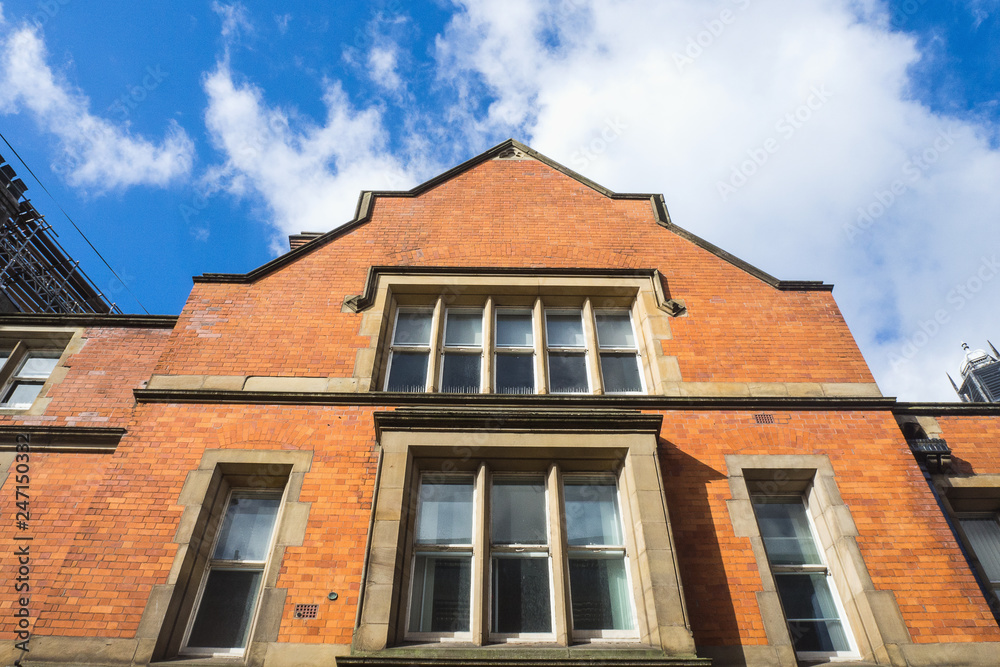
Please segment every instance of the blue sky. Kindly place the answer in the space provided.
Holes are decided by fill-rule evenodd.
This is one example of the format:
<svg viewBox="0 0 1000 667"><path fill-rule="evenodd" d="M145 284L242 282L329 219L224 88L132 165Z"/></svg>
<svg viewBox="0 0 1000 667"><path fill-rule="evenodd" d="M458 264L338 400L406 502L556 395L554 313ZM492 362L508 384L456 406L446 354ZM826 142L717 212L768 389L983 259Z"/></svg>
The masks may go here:
<svg viewBox="0 0 1000 667"><path fill-rule="evenodd" d="M91 277L125 312L179 313L194 274L248 271L285 250L289 232L330 230L351 218L360 189L406 189L512 136L613 190L663 192L675 222L782 279L820 279L837 285L835 296L884 393L912 400L953 400L944 372L958 370L963 339L978 348L1000 340L1000 224L1000 105L1000 0L560 0L225 3L180 0L170 3L62 0L3 0L0 4L0 130L121 276L142 307L109 272L5 146L0 148L29 186L29 195Z"/></svg>

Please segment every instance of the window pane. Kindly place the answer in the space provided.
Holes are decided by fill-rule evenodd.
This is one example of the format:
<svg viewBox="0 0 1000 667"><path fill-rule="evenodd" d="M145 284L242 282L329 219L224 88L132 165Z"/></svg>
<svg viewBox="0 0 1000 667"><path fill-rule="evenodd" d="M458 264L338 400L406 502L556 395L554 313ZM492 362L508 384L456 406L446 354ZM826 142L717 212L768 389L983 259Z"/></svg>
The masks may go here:
<svg viewBox="0 0 1000 667"><path fill-rule="evenodd" d="M464 632L470 629L470 603L471 557L427 555L418 555L415 560L409 628L411 632Z"/></svg>
<svg viewBox="0 0 1000 667"><path fill-rule="evenodd" d="M0 352L0 368L6 363L10 356L11 350L9 349L2 349Z"/></svg>
<svg viewBox="0 0 1000 667"><path fill-rule="evenodd" d="M426 388L426 381L429 353L425 352L393 352L391 358L391 364L388 381L386 387L386 391L411 392L424 392Z"/></svg>
<svg viewBox="0 0 1000 667"><path fill-rule="evenodd" d="M548 345L552 347L585 347L585 340L583 330L581 313L577 311L568 313L546 313L546 328Z"/></svg>
<svg viewBox="0 0 1000 667"><path fill-rule="evenodd" d="M986 518L982 519L960 519L961 524L977 557L991 582L1000 582L1000 525L995 518Z"/></svg>
<svg viewBox="0 0 1000 667"><path fill-rule="evenodd" d="M817 548L810 529L805 507L800 497L757 497L752 500L764 542L765 549L772 564L783 565L822 564Z"/></svg>
<svg viewBox="0 0 1000 667"><path fill-rule="evenodd" d="M232 570L212 569L209 574L195 620L188 641L188 646L203 648L245 648L262 574L256 570Z"/></svg>
<svg viewBox="0 0 1000 667"><path fill-rule="evenodd" d="M493 544L548 544L545 511L545 491L543 479L509 479L497 478L493 483L491 501L492 525L492 535L491 540Z"/></svg>
<svg viewBox="0 0 1000 667"><path fill-rule="evenodd" d="M579 354L549 352L549 388L552 393L590 393L585 355Z"/></svg>
<svg viewBox="0 0 1000 667"><path fill-rule="evenodd" d="M495 372L496 394L531 394L535 393L534 374L534 359L531 353L523 354L496 354L495 359Z"/></svg>
<svg viewBox="0 0 1000 667"><path fill-rule="evenodd" d="M566 527L568 544L573 546L592 545L622 545L621 522L619 516L616 485L612 480L575 479L567 476L564 483L564 494L566 513Z"/></svg>
<svg viewBox="0 0 1000 667"><path fill-rule="evenodd" d="M280 497L247 497L233 496L228 507L214 554L213 559L256 561L266 560L272 532L280 503Z"/></svg>
<svg viewBox="0 0 1000 667"><path fill-rule="evenodd" d="M60 353L56 352L29 352L16 375L26 378L32 378L47 379L56 366Z"/></svg>
<svg viewBox="0 0 1000 667"><path fill-rule="evenodd" d="M850 651L850 646L842 626L827 579L827 575L819 573L799 574L775 573L775 580L788 622L794 644L797 651Z"/></svg>
<svg viewBox="0 0 1000 667"><path fill-rule="evenodd" d="M482 311L455 311L449 310L446 319L445 345L452 346L482 346Z"/></svg>
<svg viewBox="0 0 1000 667"><path fill-rule="evenodd" d="M496 633L538 633L551 632L551 611L548 557L497 556L492 559L492 588L493 610L492 631Z"/></svg>
<svg viewBox="0 0 1000 667"><path fill-rule="evenodd" d="M443 356L441 392L453 393L480 393L481 354L448 353Z"/></svg>
<svg viewBox="0 0 1000 667"><path fill-rule="evenodd" d="M630 318L628 313L618 313L597 311L595 315L599 347L636 348L636 343Z"/></svg>
<svg viewBox="0 0 1000 667"><path fill-rule="evenodd" d="M7 395L4 401L0 407L11 408L29 408L40 392L43 384L34 383L14 382L9 390Z"/></svg>
<svg viewBox="0 0 1000 667"><path fill-rule="evenodd" d="M496 347L533 347L532 316L530 312L509 312L499 311L497 314Z"/></svg>
<svg viewBox="0 0 1000 667"><path fill-rule="evenodd" d="M570 585L573 625L575 630L632 630L633 624L629 591L623 558L570 558L569 563Z"/></svg>
<svg viewBox="0 0 1000 667"><path fill-rule="evenodd" d="M601 353L600 358L605 393L632 392L638 392L642 390L641 380L639 373L637 356L633 353Z"/></svg>
<svg viewBox="0 0 1000 667"><path fill-rule="evenodd" d="M429 345L431 328L432 313L425 311L408 311L400 310L397 315L396 327L394 333L394 345Z"/></svg>
<svg viewBox="0 0 1000 667"><path fill-rule="evenodd" d="M473 478L465 476L424 475L421 481L417 515L417 542L423 544L472 544Z"/></svg>

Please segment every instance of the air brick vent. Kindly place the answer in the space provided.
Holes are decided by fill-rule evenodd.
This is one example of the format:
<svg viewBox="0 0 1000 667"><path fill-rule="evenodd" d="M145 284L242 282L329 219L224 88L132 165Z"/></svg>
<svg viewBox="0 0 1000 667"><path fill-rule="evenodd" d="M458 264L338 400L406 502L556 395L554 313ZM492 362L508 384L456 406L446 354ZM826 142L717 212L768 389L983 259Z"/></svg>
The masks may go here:
<svg viewBox="0 0 1000 667"><path fill-rule="evenodd" d="M317 617L318 609L318 604L296 604L294 608L294 617L300 619L312 619Z"/></svg>
<svg viewBox="0 0 1000 667"><path fill-rule="evenodd" d="M775 419L773 414L765 413L758 413L754 415L754 421L758 424L775 424Z"/></svg>

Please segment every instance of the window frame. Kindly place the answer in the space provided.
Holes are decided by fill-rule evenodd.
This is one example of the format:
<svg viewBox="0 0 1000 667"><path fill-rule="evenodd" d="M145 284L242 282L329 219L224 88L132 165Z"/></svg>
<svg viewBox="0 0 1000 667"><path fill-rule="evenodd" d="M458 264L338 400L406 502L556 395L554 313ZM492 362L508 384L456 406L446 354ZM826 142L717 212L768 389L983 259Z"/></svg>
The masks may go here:
<svg viewBox="0 0 1000 667"><path fill-rule="evenodd" d="M633 579L630 558L636 548L636 536L629 530L621 496L621 478L624 474L624 468L575 471L570 461L544 462L527 465L490 459L467 462L460 470L442 474L439 460L415 460L414 503L407 533L414 536L403 546L406 550L405 604L401 610L404 626L403 639L412 642L473 643L478 635L484 644L496 645L526 643L539 644L557 644L560 635L568 635L572 643L636 643L640 637L636 596L631 584ZM411 618L415 602L416 563L418 556L431 551L438 553L469 553L471 557L469 631L411 631ZM600 554L620 552L627 582L630 629L578 630L574 628L569 563L574 553ZM502 632L495 630L495 601L493 595L493 568L497 557L514 553L525 558L545 558L548 576L550 632ZM435 545L429 549L416 541L420 490L426 476L439 477L443 475L473 478L473 536L471 545ZM572 547L568 544L564 491L567 477L601 478L614 482L618 526L622 537L621 545ZM493 543L493 493L497 479L537 479L544 487L545 544ZM477 603L483 612L476 614Z"/></svg>
<svg viewBox="0 0 1000 667"><path fill-rule="evenodd" d="M0 350L7 351L7 357L0 366L0 414L24 413L35 409L44 398L62 365L75 331L0 331ZM47 354L56 361L52 369L45 378L20 375L22 368L32 354ZM12 405L3 405L8 399L18 385L32 385L41 387L31 402Z"/></svg>
<svg viewBox="0 0 1000 667"><path fill-rule="evenodd" d="M433 308L415 306L413 307L402 307L395 309L392 320L393 324L389 334L388 359L383 381L383 391L389 391L390 372L393 357L398 353L427 352L427 367L425 374L423 392L430 391L428 379L432 371L433 366L432 362L434 355L434 323L435 313ZM409 312L430 313L432 318L428 345L411 345L397 344L395 339L398 329L398 321L400 315Z"/></svg>
<svg viewBox="0 0 1000 667"><path fill-rule="evenodd" d="M487 326L485 308L479 308L464 306L445 307L441 327L440 344L437 349L441 360L438 365L436 386L438 393L484 393L484 388L486 384L485 351L487 340L486 330ZM448 353L465 356L478 356L479 362L479 386L476 392L445 392L444 388L445 359ZM447 341L448 323L452 314L469 313L478 312L480 316L480 336L481 342L479 346L461 345L448 345ZM430 347L434 348L434 342L432 339ZM431 329L433 337L433 320Z"/></svg>
<svg viewBox="0 0 1000 667"><path fill-rule="evenodd" d="M246 487L236 487L228 489L221 507L221 515L215 523L213 536L211 540L208 559L203 566L197 591L192 607L188 615L178 653L179 657L224 658L236 658L243 657L251 645L261 608L266 576L272 560L280 524L285 506L288 487L287 483L280 491ZM232 647L227 650L223 647L189 647L190 636L195 625L209 578L213 570L231 571L236 570L255 571L261 574L254 597L253 610L247 623L246 638L243 647ZM221 535L226 515L233 497L244 497L248 498L263 497L277 498L279 503L272 525L266 549L266 558L262 561L219 559L213 557Z"/></svg>
<svg viewBox="0 0 1000 667"><path fill-rule="evenodd" d="M796 655L800 660L809 661L859 659L860 655L854 633L847 616L841 596L826 560L810 509L807 495L792 493L751 493L751 502L755 503L757 498L781 498L797 501L789 504L798 504L802 507L813 548L816 550L818 563L800 564L778 564L773 561L771 554L767 554L769 567L776 586L778 577L785 575L823 575L838 614L837 621L840 623L848 644L848 650L820 651L811 651L795 650ZM806 619L790 619L782 601L783 615L789 631L794 649L796 638L791 626L794 620L808 620ZM755 509L754 514L762 537L764 532L761 523L761 518ZM782 598L778 586L779 600Z"/></svg>
<svg viewBox="0 0 1000 667"><path fill-rule="evenodd" d="M806 499L809 516L838 592L844 616L852 631L851 637L863 660L874 662L883 660L890 645L911 644L909 631L893 592L876 589L865 563L865 559L858 542L860 532L840 491L832 462L826 454L726 454L725 459L732 499L726 502L736 537L747 538L759 572L762 589L756 596L767 641L767 646L744 649L765 664L778 660L783 664L796 664L798 658L792 646L791 637L751 500L751 495L759 492L765 495L800 495ZM788 447L802 447L801 442L797 440Z"/></svg>
<svg viewBox="0 0 1000 667"><path fill-rule="evenodd" d="M488 379L490 392L497 395L536 395L539 387L538 369L540 364L537 358L537 337L533 309L529 307L496 307L491 321L493 346L492 351L483 354L492 354L492 372ZM530 355L532 374L532 392L528 394L512 393L508 394L497 392L497 369L499 365L499 359L504 356L525 355ZM499 338L499 317L505 313L514 313L527 314L532 333L532 346L519 346L501 345L497 342Z"/></svg>
<svg viewBox="0 0 1000 667"><path fill-rule="evenodd" d="M991 606L1000 605L1000 577L994 580L990 578L989 573L983 561L983 557L969 536L965 521L970 520L992 520L997 526L998 533L1000 530L1000 512L994 511L958 511L955 515L962 539L974 561L974 565L984 585L991 591L994 599L989 601Z"/></svg>
<svg viewBox="0 0 1000 667"><path fill-rule="evenodd" d="M395 356L404 352L418 352L429 356L423 390L405 393L456 393L443 391L445 354L480 354L480 380L478 392L509 396L528 396L548 394L560 396L621 395L645 395L654 383L649 376L651 370L646 349L648 336L639 325L636 311L638 294L600 298L583 294L574 296L560 295L505 296L499 287L488 294L478 293L449 300L443 295L426 298L410 295L393 302L385 329L383 347L385 354L380 370L382 391L391 391L389 382ZM497 394L497 365L505 354L526 354L531 351L533 394ZM641 389L635 391L606 392L600 358L602 353L627 353L634 356ZM587 390L583 391L556 392L551 389L550 356L553 352L583 355ZM445 345L449 313L479 311L483 317L481 347ZM627 313L635 344L633 348L599 347L596 317L603 312ZM498 316L505 312L517 312L531 315L532 347L496 345ZM580 314L584 343L580 347L549 345L547 331L549 314L572 313ZM431 314L430 345L399 345L395 340L400 313L421 312ZM613 304L594 307L594 301Z"/></svg>
<svg viewBox="0 0 1000 667"><path fill-rule="evenodd" d="M597 356L600 362L602 386L605 394L624 395L641 395L647 393L647 381L643 369L641 345L641 341L632 309L616 308L594 308L595 330L595 342L597 350ZM630 353L634 355L640 386L639 390L614 392L607 391L604 376L604 365L602 357L604 353L613 354L623 354ZM634 347L605 346L601 345L598 322L601 313L623 313L627 315L635 343Z"/></svg>

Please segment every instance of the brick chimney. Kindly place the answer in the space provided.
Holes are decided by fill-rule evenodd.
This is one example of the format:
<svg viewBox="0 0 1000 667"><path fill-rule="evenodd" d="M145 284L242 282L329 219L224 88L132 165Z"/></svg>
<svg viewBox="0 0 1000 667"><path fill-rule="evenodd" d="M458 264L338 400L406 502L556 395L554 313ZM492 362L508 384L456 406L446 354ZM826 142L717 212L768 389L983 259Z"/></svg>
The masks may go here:
<svg viewBox="0 0 1000 667"><path fill-rule="evenodd" d="M289 235L290 250L294 250L306 244L324 234L320 232L301 232L298 234Z"/></svg>

